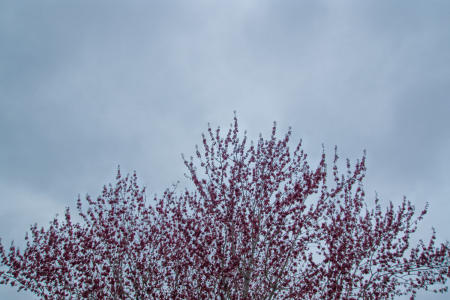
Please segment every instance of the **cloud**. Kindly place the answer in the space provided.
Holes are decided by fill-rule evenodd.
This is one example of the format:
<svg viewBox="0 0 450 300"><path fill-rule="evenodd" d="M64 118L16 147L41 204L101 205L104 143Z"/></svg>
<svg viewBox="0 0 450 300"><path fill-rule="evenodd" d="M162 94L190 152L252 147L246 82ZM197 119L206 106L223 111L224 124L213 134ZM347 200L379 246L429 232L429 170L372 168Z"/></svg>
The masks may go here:
<svg viewBox="0 0 450 300"><path fill-rule="evenodd" d="M268 134L274 120L278 121L280 132L292 125L295 139L303 138L305 147L313 158L320 154L322 142L331 151L336 143L342 156L356 159L367 148L369 168L366 187L370 196L376 190L386 200L399 201L404 193L420 208L430 200L430 213L424 224L424 233L434 224L440 237L448 239L448 205L449 129L450 55L448 3L444 1L419 2L362 1L239 1L217 2L151 1L67 1L60 3L49 1L3 1L0 5L0 170L1 237L20 239L29 224L38 221L43 225L66 206L72 206L77 193L97 195L102 185L112 180L118 164L125 172L136 170L151 193L160 191L183 176L184 169L179 153L192 154L208 122L225 127L232 121L233 110L237 110L241 126L253 138L259 133Z"/></svg>

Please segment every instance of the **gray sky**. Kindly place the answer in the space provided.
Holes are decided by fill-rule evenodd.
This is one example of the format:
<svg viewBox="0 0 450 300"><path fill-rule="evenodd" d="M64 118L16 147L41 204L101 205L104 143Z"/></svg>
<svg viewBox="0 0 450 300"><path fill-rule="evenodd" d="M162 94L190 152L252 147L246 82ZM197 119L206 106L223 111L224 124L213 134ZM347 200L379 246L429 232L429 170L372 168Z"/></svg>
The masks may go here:
<svg viewBox="0 0 450 300"><path fill-rule="evenodd" d="M0 5L0 236L7 245L13 239L20 245L30 224L46 224L67 206L74 207L77 194L97 196L103 185L112 181L119 163L125 173L135 170L153 195L183 177L184 167L179 153L192 154L208 124L228 126L236 109L242 127L253 137L260 132L267 135L275 119L281 131L293 126L294 139L303 138L305 148L313 158L320 155L322 142L330 152L337 143L341 157L358 158L366 148L368 153L368 174L365 188L370 196L377 191L382 199L398 203L404 194L420 209L429 201L431 210L422 224L421 234L429 236L434 225L441 240L449 239L450 165L450 1L245 1L25 1L3 0ZM34 299L30 295L17 293L10 288L0 287L0 299ZM448 297L428 295L426 299L444 299Z"/></svg>

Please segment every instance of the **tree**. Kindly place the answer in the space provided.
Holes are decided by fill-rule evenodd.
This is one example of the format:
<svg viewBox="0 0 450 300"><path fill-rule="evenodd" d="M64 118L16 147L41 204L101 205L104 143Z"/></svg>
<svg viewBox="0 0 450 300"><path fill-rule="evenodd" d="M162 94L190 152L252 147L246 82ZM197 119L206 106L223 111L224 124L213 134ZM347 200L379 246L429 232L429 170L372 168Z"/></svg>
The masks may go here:
<svg viewBox="0 0 450 300"><path fill-rule="evenodd" d="M409 293L413 299L419 289L447 292L446 281L450 275L448 243L437 245L435 231L427 243L420 241L415 247L409 244L411 234L416 231L418 223L426 213L427 207L417 215L414 206L405 198L397 209L392 203L383 211L377 198L371 210L366 203L363 180L366 171L365 154L352 167L348 159L345 172L339 172L337 149L329 173L324 150L317 167L311 167L300 143L291 152L289 145L291 130L281 139L276 137L276 123L268 140L260 136L256 143L248 144L246 134L239 136L237 117L224 137L219 127L214 131L209 126L207 135L203 135L203 149L196 148L196 157L184 160L192 187L180 193L173 187L153 199L153 205L146 202L145 189L138 187L136 174L123 177L118 170L116 185L109 185L96 200L86 197L87 211L78 198L77 207L82 222L73 222L68 207L62 220L56 217L47 229L31 226L25 249L21 251L12 244L8 252L0 243L0 284L9 284L21 290L27 290L44 299L74 298L79 299L388 299Z"/></svg>

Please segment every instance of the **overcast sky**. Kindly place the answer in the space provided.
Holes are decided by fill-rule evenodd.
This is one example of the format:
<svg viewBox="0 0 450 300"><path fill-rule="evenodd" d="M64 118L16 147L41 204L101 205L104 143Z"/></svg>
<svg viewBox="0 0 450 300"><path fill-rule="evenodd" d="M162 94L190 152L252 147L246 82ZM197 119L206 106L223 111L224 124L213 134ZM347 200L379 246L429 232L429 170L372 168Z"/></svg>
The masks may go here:
<svg viewBox="0 0 450 300"><path fill-rule="evenodd" d="M273 121L277 121L281 132L292 126L294 140L302 138L307 152L314 158L321 154L321 143L329 153L338 144L340 156L356 160L366 148L368 155L367 193L371 202L376 191L383 200L398 203L404 194L420 209L429 201L430 209L420 232L425 238L431 234L431 225L436 227L440 241L450 239L449 213L450 207L450 7L450 1L299 1L245 1L31 1L1 0L0 5L0 237L7 246L13 238L20 246L28 227L34 223L45 225L67 206L73 207L78 194L99 195L102 185L113 181L118 164L125 173L135 170L150 194L159 193L172 183L183 178L184 166L179 154L192 155L209 121L213 126L229 126L235 109L242 128L247 130L250 136L268 135ZM34 299L30 294L18 294L12 289L0 286L0 299ZM445 299L449 296L428 295L426 299Z"/></svg>

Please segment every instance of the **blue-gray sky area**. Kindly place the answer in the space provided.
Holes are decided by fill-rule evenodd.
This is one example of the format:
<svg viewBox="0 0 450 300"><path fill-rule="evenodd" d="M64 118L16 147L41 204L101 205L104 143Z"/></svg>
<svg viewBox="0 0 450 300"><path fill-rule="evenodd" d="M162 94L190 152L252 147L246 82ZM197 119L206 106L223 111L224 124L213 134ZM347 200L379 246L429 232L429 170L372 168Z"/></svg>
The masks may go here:
<svg viewBox="0 0 450 300"><path fill-rule="evenodd" d="M404 195L420 209L429 201L430 208L418 234L430 236L432 226L436 227L439 240L449 240L450 166L450 1L293 1L242 0L236 1L43 1L1 0L0 5L0 237L7 246L12 239L22 246L25 231L34 223L45 225L68 205L73 208L78 194L97 196L103 185L113 181L118 164L125 173L135 170L150 194L159 193L177 180L183 180L184 167L180 154L192 155L209 121L214 126L229 126L235 109L242 128L247 130L250 136L268 135L274 120L282 133L292 126L294 140L302 138L306 150L313 159L320 156L323 143L329 154L337 144L340 156L356 160L367 149L368 165L366 188L369 203L376 193L384 200L399 203ZM0 286L0 299L35 299L31 295ZM419 299L448 299L448 296L419 294Z"/></svg>

